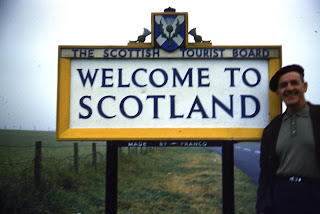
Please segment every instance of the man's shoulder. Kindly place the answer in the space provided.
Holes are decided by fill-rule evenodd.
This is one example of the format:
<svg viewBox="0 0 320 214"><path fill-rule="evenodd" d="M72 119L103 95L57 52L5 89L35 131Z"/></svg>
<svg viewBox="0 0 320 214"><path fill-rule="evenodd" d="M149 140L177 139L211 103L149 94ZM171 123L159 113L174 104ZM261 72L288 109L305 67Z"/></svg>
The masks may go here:
<svg viewBox="0 0 320 214"><path fill-rule="evenodd" d="M315 111L320 112L320 105L316 105L309 102L308 103L309 107L310 105L310 110L311 110Z"/></svg>
<svg viewBox="0 0 320 214"><path fill-rule="evenodd" d="M269 125L273 125L276 124L281 123L281 122L283 118L285 113L283 113L278 115L274 118L273 118L269 124Z"/></svg>
<svg viewBox="0 0 320 214"><path fill-rule="evenodd" d="M308 103L310 108L310 115L312 119L313 120L317 123L319 124L320 122L320 105L316 105Z"/></svg>
<svg viewBox="0 0 320 214"><path fill-rule="evenodd" d="M273 129L280 129L278 128L282 125L281 124L284 114L280 114L278 115L274 118L271 121L264 130L264 132L268 133L269 131L273 132Z"/></svg>

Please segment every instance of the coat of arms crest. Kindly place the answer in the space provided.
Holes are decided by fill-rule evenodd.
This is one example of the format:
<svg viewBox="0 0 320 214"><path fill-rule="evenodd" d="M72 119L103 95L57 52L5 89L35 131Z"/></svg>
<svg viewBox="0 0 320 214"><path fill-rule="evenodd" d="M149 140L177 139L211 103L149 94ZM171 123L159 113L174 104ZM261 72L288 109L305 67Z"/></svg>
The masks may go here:
<svg viewBox="0 0 320 214"><path fill-rule="evenodd" d="M177 15L173 14L166 14L165 13L161 14L155 15L154 20L154 43L155 47L160 47L166 50L171 52L180 47L181 47L185 46L186 28L186 16L181 14Z"/></svg>

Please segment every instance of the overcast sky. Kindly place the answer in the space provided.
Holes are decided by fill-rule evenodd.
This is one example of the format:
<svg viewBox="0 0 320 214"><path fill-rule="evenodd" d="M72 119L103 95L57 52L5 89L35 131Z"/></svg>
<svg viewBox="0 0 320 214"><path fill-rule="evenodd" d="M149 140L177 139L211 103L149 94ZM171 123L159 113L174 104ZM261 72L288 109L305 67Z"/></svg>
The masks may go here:
<svg viewBox="0 0 320 214"><path fill-rule="evenodd" d="M169 6L175 8L177 12L188 12L189 24L189 30L195 27L204 40L211 40L213 45L223 46L254 45L281 45L283 49L282 57L284 65L296 63L301 64L305 69L305 79L310 84L306 96L309 101L316 104L320 104L320 1L316 0L212 0L208 1L180 0L163 0L159 1L141 0L119 0L115 1L101 0L0 0L0 129L55 130L56 122L57 79L58 45L127 45L129 40L136 40L138 35L142 34L144 28L151 30L151 12L161 12ZM194 42L190 37L189 42Z"/></svg>

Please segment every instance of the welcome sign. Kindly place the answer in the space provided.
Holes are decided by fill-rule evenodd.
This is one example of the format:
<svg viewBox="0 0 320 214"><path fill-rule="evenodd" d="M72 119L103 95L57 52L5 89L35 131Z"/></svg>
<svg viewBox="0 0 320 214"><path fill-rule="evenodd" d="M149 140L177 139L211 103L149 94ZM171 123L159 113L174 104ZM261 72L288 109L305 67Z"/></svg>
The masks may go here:
<svg viewBox="0 0 320 214"><path fill-rule="evenodd" d="M269 119L268 98L263 92L268 88L268 63L264 60L252 62L244 60L193 60L189 61L176 59L170 60L157 60L157 63L146 59L132 60L121 62L117 60L84 60L76 59L71 61L71 86L70 111L75 113L70 115L70 128L128 128L132 127L143 128L174 128L235 127L256 127L263 128Z"/></svg>
<svg viewBox="0 0 320 214"><path fill-rule="evenodd" d="M187 14L166 13L153 15L153 22L152 43L131 42L126 46L100 46L96 47L76 46L59 46L58 110L57 115L57 140L239 140L260 140L263 129L273 117L281 112L281 103L275 94L269 92L268 85L270 77L281 67L281 47L276 46L268 47L242 47L214 46L209 42L187 43L186 33ZM169 14L169 18L164 17Z"/></svg>

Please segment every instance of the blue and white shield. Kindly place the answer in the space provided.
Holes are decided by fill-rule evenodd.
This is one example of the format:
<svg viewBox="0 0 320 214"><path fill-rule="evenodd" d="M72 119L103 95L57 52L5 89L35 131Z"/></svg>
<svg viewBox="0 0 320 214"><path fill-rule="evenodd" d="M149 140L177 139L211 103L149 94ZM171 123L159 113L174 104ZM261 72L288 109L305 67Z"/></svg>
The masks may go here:
<svg viewBox="0 0 320 214"><path fill-rule="evenodd" d="M155 38L155 42L164 49L168 51L172 51L180 47L183 42L184 42L185 38L185 29L186 31L185 22L185 16L183 15L155 15L155 19L154 24L155 32L154 34Z"/></svg>

